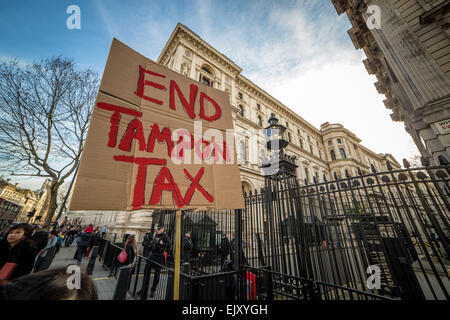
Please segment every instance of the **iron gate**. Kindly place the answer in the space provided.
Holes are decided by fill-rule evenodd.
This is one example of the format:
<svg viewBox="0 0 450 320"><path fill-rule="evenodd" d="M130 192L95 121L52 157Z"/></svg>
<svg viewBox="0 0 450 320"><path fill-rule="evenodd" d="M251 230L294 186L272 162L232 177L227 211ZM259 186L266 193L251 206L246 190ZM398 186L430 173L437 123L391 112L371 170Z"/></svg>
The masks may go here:
<svg viewBox="0 0 450 320"><path fill-rule="evenodd" d="M293 175L283 172L265 179L265 188L245 195L245 208L242 219L242 242L246 265L262 269L269 266L273 272L332 285L400 299L448 299L450 290L449 275L449 166L412 168L405 162L406 169L395 170L388 164L387 172L377 172L373 166L370 174L362 174L352 177L346 172L345 178L319 182L314 178L314 184L304 183L300 184ZM370 266L380 269L381 288L368 289L367 280L371 273L367 273ZM322 298L328 297L322 290Z"/></svg>
<svg viewBox="0 0 450 320"><path fill-rule="evenodd" d="M265 189L245 194L245 210L182 212L181 235L190 230L194 245L188 265L183 265L183 286L195 291L185 297L202 299L226 297L247 300L292 299L296 300L429 299L448 299L450 290L449 273L449 194L449 166L410 168L406 162L406 169L394 170L389 165L386 172L378 172L372 167L372 173L352 177L347 173L345 178L319 182L314 179L313 184L299 182L294 175L283 172L265 178ZM155 211L152 225L163 224L171 240L175 244L175 211ZM133 294L148 280L138 268L133 281ZM165 270L168 280L173 272L173 248L171 248ZM380 287L368 287L377 281L367 281L374 271L380 270ZM161 286L161 296L167 299L171 281L167 281L167 286ZM139 266L144 267L145 257L140 257ZM225 285L215 287L217 280Z"/></svg>

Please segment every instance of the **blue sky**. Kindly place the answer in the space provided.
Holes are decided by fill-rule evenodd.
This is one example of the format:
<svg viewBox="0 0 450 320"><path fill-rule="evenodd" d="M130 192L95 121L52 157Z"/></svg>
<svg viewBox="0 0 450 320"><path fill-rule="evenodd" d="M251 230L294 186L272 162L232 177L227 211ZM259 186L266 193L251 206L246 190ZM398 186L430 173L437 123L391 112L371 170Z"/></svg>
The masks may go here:
<svg viewBox="0 0 450 320"><path fill-rule="evenodd" d="M58 55L72 58L80 67L89 67L102 74L112 38L115 37L151 59L156 60L177 23L181 22L241 67L244 75L282 102L316 127L325 122L341 123L363 140L362 144L378 153L392 153L398 160L418 154L402 124L392 122L382 102L384 97L378 94L373 84L376 78L367 74L362 62L365 57L363 52L355 49L346 32L352 26L345 15L338 16L330 0L229 1L219 0L173 1L136 0L130 1L101 0L81 1L43 1L0 1L0 59L16 58L27 62ZM67 7L75 4L81 8L81 30L70 30L66 27Z"/></svg>

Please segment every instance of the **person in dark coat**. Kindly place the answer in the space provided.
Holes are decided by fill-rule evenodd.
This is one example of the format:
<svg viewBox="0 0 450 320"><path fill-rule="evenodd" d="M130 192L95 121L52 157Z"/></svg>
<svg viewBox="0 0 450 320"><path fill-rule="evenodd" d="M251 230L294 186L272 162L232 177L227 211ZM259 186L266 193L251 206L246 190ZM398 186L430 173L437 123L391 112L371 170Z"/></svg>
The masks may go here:
<svg viewBox="0 0 450 320"><path fill-rule="evenodd" d="M43 270L43 266L42 266L47 256L47 255L51 248L56 247L57 241L57 232L54 230L49 233L48 237L48 241L46 247L42 249L39 253L39 257L37 259L35 263L34 271L37 272ZM52 261L54 257L54 254L52 257L47 257Z"/></svg>
<svg viewBox="0 0 450 320"><path fill-rule="evenodd" d="M69 247L71 243L74 240L72 240L74 237L76 233L75 229L76 228L72 227L67 231L66 232L64 240L64 245L65 247Z"/></svg>
<svg viewBox="0 0 450 320"><path fill-rule="evenodd" d="M14 279L24 275L30 274L33 268L35 259L38 251L37 250L35 244L31 239L32 228L28 224L22 223L14 226L10 229L4 239L0 243L0 270L7 263L16 263L17 266L11 275L8 280Z"/></svg>
<svg viewBox="0 0 450 320"><path fill-rule="evenodd" d="M223 265L228 256L231 252L230 248L231 248L230 242L226 235L227 234L222 234L221 241L220 250L219 248L220 258L220 266L224 266Z"/></svg>
<svg viewBox="0 0 450 320"><path fill-rule="evenodd" d="M129 235L124 245L124 248L127 254L127 259L124 264L123 262L120 266L128 265L132 268L134 267L136 255L136 250L137 246L136 244L135 235Z"/></svg>
<svg viewBox="0 0 450 320"><path fill-rule="evenodd" d="M191 238L191 234L188 230L188 232L186 232L183 241L183 247L182 245L183 251L183 262L189 262L190 255L193 248L193 243Z"/></svg>
<svg viewBox="0 0 450 320"><path fill-rule="evenodd" d="M36 226L33 234L32 239L34 242L38 252L39 252L45 248L47 244L49 236L49 233L45 230L40 227L41 226Z"/></svg>
<svg viewBox="0 0 450 320"><path fill-rule="evenodd" d="M160 272L161 266L159 265L164 265L166 263L165 258L167 253L170 249L171 245L171 242L168 236L165 232L164 226L158 224L157 231L155 235L152 240L150 247L151 251L150 260L150 272L153 267L155 270L153 284L152 284L150 297L153 297L160 279Z"/></svg>
<svg viewBox="0 0 450 320"><path fill-rule="evenodd" d="M100 230L98 230L94 232L90 242L89 245L87 252L86 250L85 258L88 258L90 254L93 247L96 246L100 246L101 240L102 236L101 238Z"/></svg>
<svg viewBox="0 0 450 320"><path fill-rule="evenodd" d="M151 252L150 247L153 238L153 234L150 229L144 236L143 243L142 241L143 249L143 256L147 258L148 258Z"/></svg>
<svg viewBox="0 0 450 320"><path fill-rule="evenodd" d="M80 265L82 260L83 254L84 256L89 246L93 233L91 232L85 232L87 231L93 231L88 229L87 229L82 233L78 234L77 239L77 243L78 247L74 257L77 261L77 264Z"/></svg>

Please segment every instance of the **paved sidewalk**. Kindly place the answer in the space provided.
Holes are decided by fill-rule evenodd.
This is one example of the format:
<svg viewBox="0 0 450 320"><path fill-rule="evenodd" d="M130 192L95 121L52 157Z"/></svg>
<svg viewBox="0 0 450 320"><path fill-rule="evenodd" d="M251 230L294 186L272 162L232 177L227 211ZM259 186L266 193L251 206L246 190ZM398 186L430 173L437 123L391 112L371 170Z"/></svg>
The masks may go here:
<svg viewBox="0 0 450 320"><path fill-rule="evenodd" d="M113 277L109 277L109 270L102 267L102 262L99 262L98 257L97 258L92 275L90 276L94 282L96 286L98 294L100 300L112 300L116 284L116 279ZM61 247L60 251L56 255L49 269L61 267L65 267L76 264L78 262L73 258L77 248L78 247L74 244L69 247ZM89 259L83 259L81 265L80 265L82 272L86 272L87 267ZM127 295L127 300L134 300L128 293Z"/></svg>

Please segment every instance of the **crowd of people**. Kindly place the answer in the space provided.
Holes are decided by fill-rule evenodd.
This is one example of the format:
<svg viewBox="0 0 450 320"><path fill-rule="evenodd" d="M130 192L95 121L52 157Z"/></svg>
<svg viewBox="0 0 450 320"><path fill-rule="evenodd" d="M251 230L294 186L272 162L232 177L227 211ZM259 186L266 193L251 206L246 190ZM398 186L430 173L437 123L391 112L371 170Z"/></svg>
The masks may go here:
<svg viewBox="0 0 450 320"><path fill-rule="evenodd" d="M4 234L0 234L0 296L6 292L12 292L18 288L2 286L1 279L5 279L11 283L19 279L27 279L20 282L22 286L26 286L29 282L37 281L33 274L42 273L48 281L61 281L61 277L52 278L51 273L46 273L52 262L62 246L71 247L75 241L77 249L74 254L73 258L79 266L83 258L88 259L93 247L100 245L102 240L106 235L108 231L106 226L102 228L91 225L77 225L68 223L58 226L54 226L52 230L45 229L38 225L32 225L24 223L17 223L12 226ZM172 259L172 242L163 225L157 225L155 230L149 230L145 235L142 243L143 249L143 256L149 259L150 272L154 269L154 275L150 295L153 297L159 282L161 267L166 264L168 259ZM137 243L135 235L128 235L124 240L123 253L124 259L120 262L122 266L127 265L134 269L136 258L138 254ZM224 270L229 257L233 258L233 251L234 241L229 241L224 233L218 249L218 261ZM182 263L189 263L194 246L190 231L184 234L182 242ZM81 296L90 296L89 292Z"/></svg>
<svg viewBox="0 0 450 320"><path fill-rule="evenodd" d="M7 230L3 231L0 235L0 279L13 280L19 277L47 269L62 246L69 247L76 241L77 247L74 258L80 264L83 257L87 259L89 256L93 247L100 244L102 238L106 236L107 230L106 226L102 228L91 225L86 226L67 223L49 228L45 229L39 225L33 225L25 223L15 223Z"/></svg>
<svg viewBox="0 0 450 320"><path fill-rule="evenodd" d="M74 257L79 265L83 258L87 259L93 247L100 244L102 238L106 236L107 227L99 228L92 225L85 226L66 223L48 228L44 228L38 225L33 225L25 223L14 223L10 228L0 233L0 300L14 297L18 299L25 294L30 294L34 289L33 284L41 283L53 287L62 299L96 299L96 293L90 279L82 274L82 281L89 285L85 291L75 290L76 292L65 292L65 287L61 285L68 276L64 268L47 270L63 245L69 248L75 240L77 247ZM19 290L20 289L27 289L27 291Z"/></svg>

